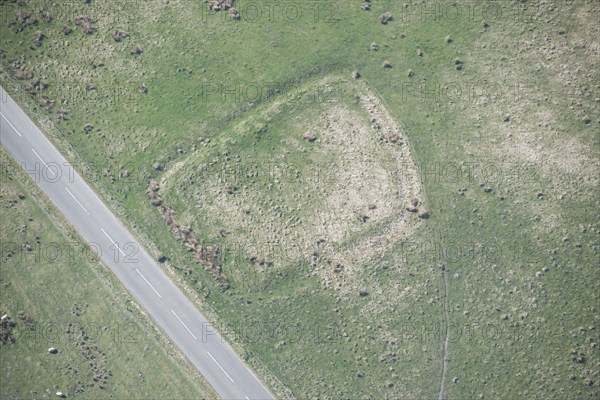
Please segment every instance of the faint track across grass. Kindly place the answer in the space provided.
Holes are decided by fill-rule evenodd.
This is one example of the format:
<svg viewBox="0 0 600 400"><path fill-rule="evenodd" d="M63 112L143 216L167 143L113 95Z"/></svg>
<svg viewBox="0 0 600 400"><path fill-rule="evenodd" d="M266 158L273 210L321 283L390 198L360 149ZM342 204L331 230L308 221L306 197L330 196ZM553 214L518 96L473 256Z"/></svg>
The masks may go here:
<svg viewBox="0 0 600 400"><path fill-rule="evenodd" d="M444 246L442 245L441 256L442 260L442 267L441 265L444 281L444 299L445 321L445 336L443 348L442 363L442 372L439 395L438 396L438 400L443 400L446 398L445 387L446 377L448 366L448 355L449 333L449 281L448 277L446 256L444 252ZM442 244L445 242L442 234L441 236Z"/></svg>

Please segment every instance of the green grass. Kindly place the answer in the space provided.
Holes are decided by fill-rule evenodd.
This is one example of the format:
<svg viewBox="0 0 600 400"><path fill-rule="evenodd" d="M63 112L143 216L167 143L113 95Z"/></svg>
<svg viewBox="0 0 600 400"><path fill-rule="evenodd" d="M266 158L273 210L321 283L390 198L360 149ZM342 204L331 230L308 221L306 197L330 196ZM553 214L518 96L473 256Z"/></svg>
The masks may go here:
<svg viewBox="0 0 600 400"><path fill-rule="evenodd" d="M2 179L0 219L4 228L1 235L2 253L0 310L2 315L7 314L16 324L11 333L13 340L3 341L0 348L2 384L1 398L51 398L60 390L70 398L154 398L161 397L183 399L215 398L213 391L194 371L152 325L151 321L133 304L132 300L83 242L69 230L53 208L22 172L15 172L17 167L2 150ZM50 346L59 349L57 354L47 353Z"/></svg>
<svg viewBox="0 0 600 400"><path fill-rule="evenodd" d="M590 398L598 395L598 276L598 225L593 211L598 208L598 78L595 72L594 1L550 6L504 1L502 18L488 18L489 28L483 29L480 14L457 23L446 18L403 19L403 2L373 0L371 12L359 10L360 2L324 2L335 6L337 23L318 19L249 21L243 11L249 2L240 0L241 22L205 12L203 2L127 3L135 14L122 13L114 2L95 1L90 5L64 3L51 8L54 21L16 33L2 23L2 84L41 122L50 137L76 161L83 161L83 174L143 239L153 254L167 253L170 271L197 294L198 305L226 330L226 335L262 376L276 375L298 398L382 398L386 396L437 398L440 386L444 316L444 287L439 248L464 248L461 254L448 262L450 326L449 367L446 378L447 398ZM149 203L144 192L151 178L170 180L171 169L181 161L187 164L175 175L180 188L194 168L228 150L232 158L239 154L250 164L274 158L286 150L294 165L306 163L304 155L281 144L285 132L298 130L294 113L311 114L308 104L294 110L288 94L305 87L319 95L313 110L321 112L329 98L339 97L351 109L354 99L341 93L326 94L316 83L336 73L346 78L357 68L371 91L383 100L393 118L404 126L421 172L430 218L408 241L411 246L376 255L354 275L353 285L373 291L369 297L343 295L325 286L306 260L274 269L257 269L247 263L225 266L232 281L229 291L220 291L209 272L204 271L173 237L162 216ZM23 66L48 83L47 96L57 102L50 113L42 109L22 90L26 84L10 77L11 64L24 56ZM219 232L221 223L193 211L190 190L178 198L165 196L200 236ZM98 32L87 36L78 28L67 38L59 30L80 14L97 19ZM418 87L423 84L426 90L449 87L462 89L464 94L433 98ZM258 84L265 94L257 101L243 97L243 91ZM267 126L266 135L242 135L234 128L244 122L248 131ZM130 37L117 44L109 36L114 27L130 32ZM283 105L279 116L266 121L264 113L275 102ZM29 49L34 30L47 34L41 47ZM319 340L308 327L331 329L331 339ZM304 190L301 184L289 192L272 193L291 205L290 194ZM442 167L462 170L457 178L438 175ZM389 10L396 19L383 26L376 17ZM5 2L1 7L11 19L17 5ZM211 93L219 84L233 90L235 94ZM64 106L69 120L59 122L55 112ZM145 49L140 57L128 54L137 43ZM495 246L502 250L499 256L480 253ZM513 17L517 7L528 7L522 19ZM98 130L86 135L81 129L88 122ZM574 361L572 351L584 353L584 363ZM84 84L95 84L97 92L84 92ZM152 169L157 161L165 165L165 173ZM280 93L266 96L275 81ZM193 187L201 192L206 186L198 179ZM455 69L455 57L464 63L462 70ZM137 90L143 82L149 89L146 95ZM275 335L263 333L275 322ZM378 51L368 50L373 41L381 45ZM392 69L381 68L383 60L390 60ZM78 89L66 90L65 82ZM407 77L409 67L416 75Z"/></svg>

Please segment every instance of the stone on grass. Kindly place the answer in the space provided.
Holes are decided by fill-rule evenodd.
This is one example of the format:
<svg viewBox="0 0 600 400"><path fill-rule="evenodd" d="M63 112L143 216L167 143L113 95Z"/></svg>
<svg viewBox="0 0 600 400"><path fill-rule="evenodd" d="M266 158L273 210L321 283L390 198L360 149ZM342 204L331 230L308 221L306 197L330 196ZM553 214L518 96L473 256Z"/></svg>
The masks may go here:
<svg viewBox="0 0 600 400"><path fill-rule="evenodd" d="M388 22L393 20L393 17L391 13L387 12L385 13L380 15L379 17L379 21L383 24L387 24Z"/></svg>

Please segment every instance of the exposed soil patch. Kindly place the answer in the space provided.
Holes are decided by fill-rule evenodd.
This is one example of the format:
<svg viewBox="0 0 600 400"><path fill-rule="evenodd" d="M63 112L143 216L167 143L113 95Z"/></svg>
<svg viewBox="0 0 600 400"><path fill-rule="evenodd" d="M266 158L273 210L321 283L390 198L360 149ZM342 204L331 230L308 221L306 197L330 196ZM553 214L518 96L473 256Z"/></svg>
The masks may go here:
<svg viewBox="0 0 600 400"><path fill-rule="evenodd" d="M151 179L146 193L153 206L160 207L160 210L166 222L171 228L172 232L188 251L192 252L200 264L214 275L217 280L223 287L227 287L228 283L227 279L222 273L222 268L218 260L218 252L216 248L208 246L204 246L197 240L196 236L190 227L183 225L176 221L176 211L171 207L163 204L159 194L160 186L157 181Z"/></svg>
<svg viewBox="0 0 600 400"><path fill-rule="evenodd" d="M251 161L258 153L244 154L224 152L223 156L196 167L194 158L189 158L173 173L167 168L163 182L163 199L157 195L156 183L151 184L147 193L152 203L162 209L176 236L193 251L201 249L187 227L182 231L174 221L174 212L164 205L164 197L169 197L193 207L180 210L182 220L205 227L207 232L225 244L224 248L235 252L238 260L249 262L260 270L274 270L282 272L289 266L301 262L310 262L314 273L322 277L326 287L339 285L356 292L356 274L364 263L404 238L428 216L420 183L404 129L396 123L382 103L361 81L332 78L325 78L322 83L325 90L353 93L357 104L347 104L347 98L336 98L319 105L318 110L304 108L305 93L291 100L278 98L260 114L269 122L287 118L281 112L283 104L292 109L281 142L282 150L276 148L271 151L273 155L268 164ZM278 135L268 129L269 124L258 124L243 120L234 128L244 135ZM404 210L405 199L414 199L418 205L414 214ZM220 276L220 269L208 264L216 276ZM301 161L296 160L294 154L306 153Z"/></svg>

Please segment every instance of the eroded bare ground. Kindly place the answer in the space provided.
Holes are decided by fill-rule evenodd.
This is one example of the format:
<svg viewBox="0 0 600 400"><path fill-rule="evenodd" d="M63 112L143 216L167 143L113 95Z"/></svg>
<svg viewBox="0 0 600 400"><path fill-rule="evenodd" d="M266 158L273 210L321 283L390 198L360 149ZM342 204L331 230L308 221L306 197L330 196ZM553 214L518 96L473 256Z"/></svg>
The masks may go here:
<svg viewBox="0 0 600 400"><path fill-rule="evenodd" d="M325 90L333 94L320 108L317 115L311 115L315 110L305 106L307 91L299 90L292 99L277 99L262 110L262 118L275 124L289 117L280 110L288 107L295 110L290 129L281 138L281 146L267 159L250 160L251 167L234 167L232 174L222 174L228 162L216 159L207 162L195 153L165 172L160 184L162 200L152 199L157 207L173 209L173 202L179 200L181 207L192 203L192 208L176 209L179 223L211 231L212 236L226 238L225 250L233 249L259 268L266 266L283 270L296 263L311 263L314 273L322 278L325 286L346 290L356 290L359 285L355 275L360 266L407 238L428 214L425 199L409 143L402 126L396 123L382 103L363 82L351 82L328 76L319 83ZM241 134L240 141L254 133L253 120L241 120L233 130ZM268 176L266 182L264 166L295 169L282 172L283 177ZM354 93L358 103L351 106L335 95L336 91ZM201 182L190 193L182 188L188 186L190 181ZM253 153L245 153L244 157L253 158ZM224 138L222 146L230 139ZM316 256L323 262L315 262Z"/></svg>

